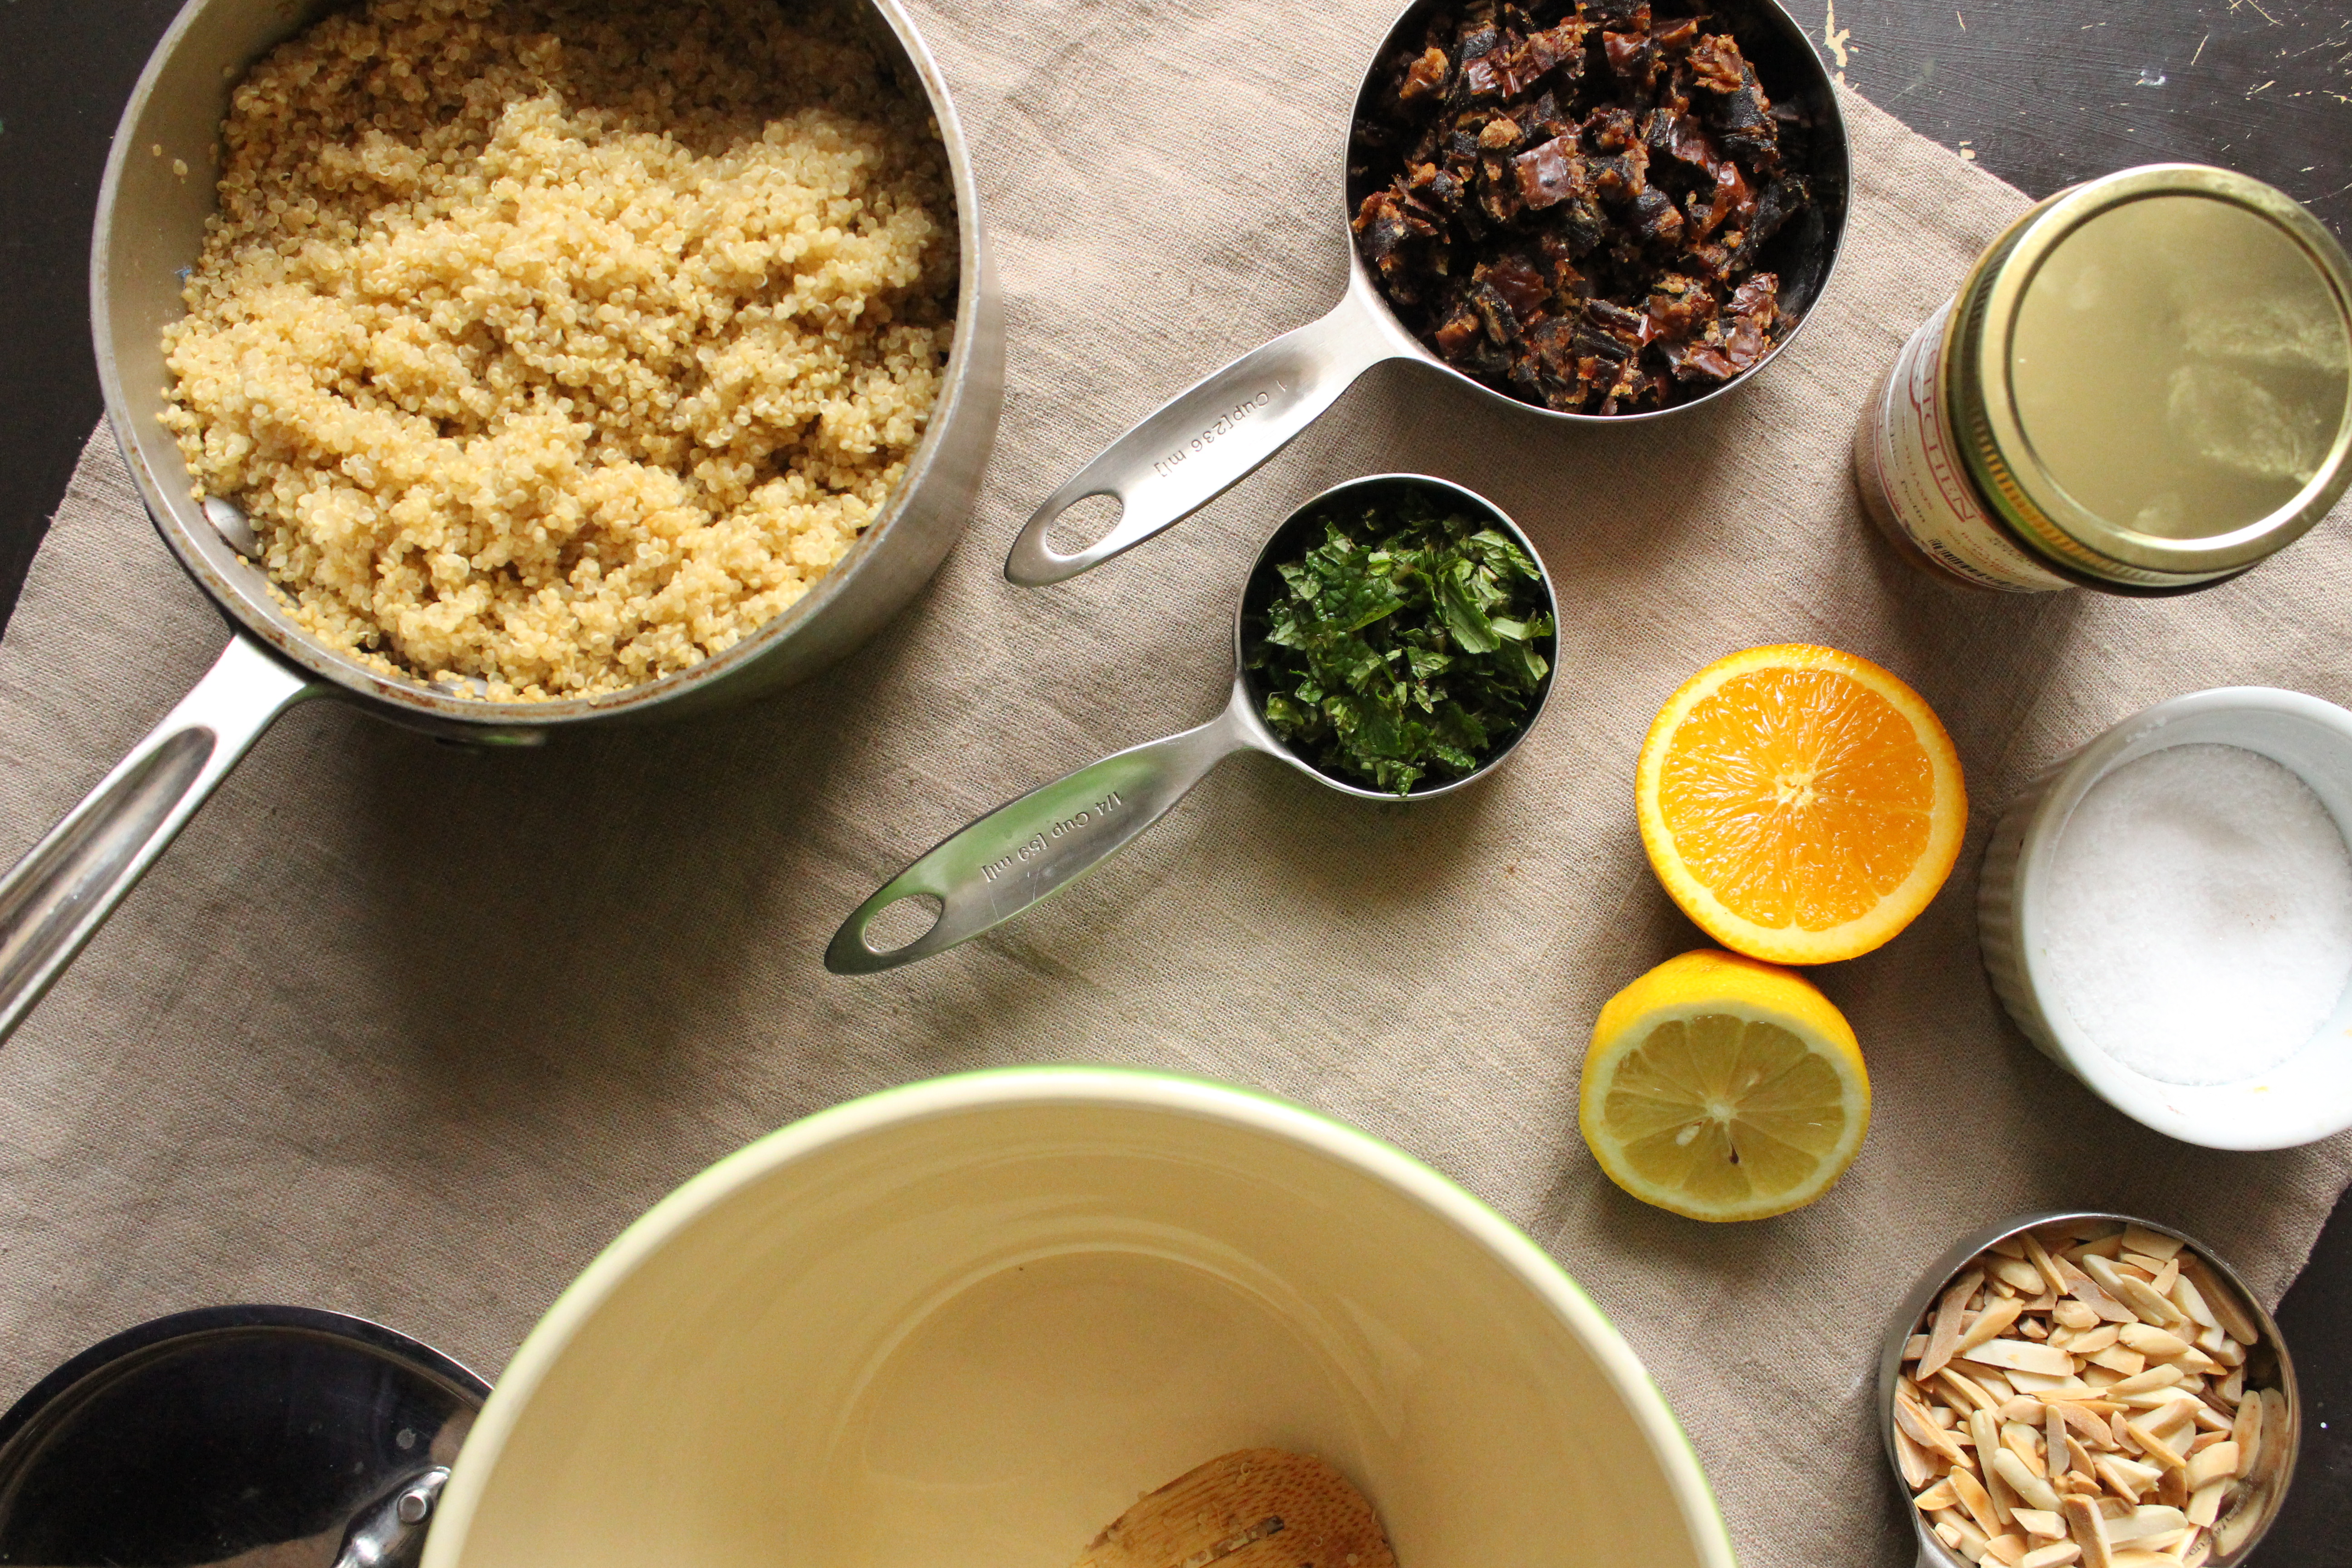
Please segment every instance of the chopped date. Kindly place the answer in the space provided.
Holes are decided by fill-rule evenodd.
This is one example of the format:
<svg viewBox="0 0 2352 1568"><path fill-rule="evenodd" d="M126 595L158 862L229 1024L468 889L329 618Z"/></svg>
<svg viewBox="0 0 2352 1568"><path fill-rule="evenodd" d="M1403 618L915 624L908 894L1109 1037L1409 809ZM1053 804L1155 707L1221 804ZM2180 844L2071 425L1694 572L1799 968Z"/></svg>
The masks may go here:
<svg viewBox="0 0 2352 1568"><path fill-rule="evenodd" d="M1779 277L1757 266L1759 251L1812 197L1790 163L1803 125L1776 110L1729 30L1697 0L1462 0L1429 11L1427 24L1381 68L1380 87L1355 128L1349 169L1360 201L1353 226L1360 252L1399 317L1446 363L1514 397L1557 410L1612 415L1650 410L1698 396L1755 367L1795 322L1779 303Z"/></svg>

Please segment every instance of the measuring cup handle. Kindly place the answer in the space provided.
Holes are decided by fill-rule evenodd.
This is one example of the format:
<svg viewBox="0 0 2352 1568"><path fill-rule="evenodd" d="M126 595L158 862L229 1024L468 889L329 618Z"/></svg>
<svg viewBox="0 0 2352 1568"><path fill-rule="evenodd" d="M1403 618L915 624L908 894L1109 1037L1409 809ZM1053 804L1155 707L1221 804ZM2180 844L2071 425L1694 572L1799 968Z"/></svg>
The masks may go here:
<svg viewBox="0 0 2352 1568"><path fill-rule="evenodd" d="M74 810L0 879L0 1040L8 1037L212 791L278 714L320 688L246 637L237 637L192 690Z"/></svg>
<svg viewBox="0 0 2352 1568"><path fill-rule="evenodd" d="M1171 527L1248 475L1295 437L1370 365L1409 352L1359 285L1324 317L1252 351L1179 395L1118 438L1045 501L1024 526L1008 556L1004 575L1017 585L1042 586L1071 578ZM1118 499L1121 510L1117 523L1096 542L1067 555L1055 550L1045 537L1063 512L1081 500L1106 493Z"/></svg>
<svg viewBox="0 0 2352 1568"><path fill-rule="evenodd" d="M1108 858L1168 812L1223 757L1250 744L1242 706L1247 700L1240 695L1225 712L1203 726L1116 753L1011 801L946 839L890 880L844 922L827 949L824 965L835 973L871 973L926 958L980 934L1059 891ZM886 909L906 898L923 895L940 900L940 917L925 934L896 949L878 952L866 942L867 926Z"/></svg>

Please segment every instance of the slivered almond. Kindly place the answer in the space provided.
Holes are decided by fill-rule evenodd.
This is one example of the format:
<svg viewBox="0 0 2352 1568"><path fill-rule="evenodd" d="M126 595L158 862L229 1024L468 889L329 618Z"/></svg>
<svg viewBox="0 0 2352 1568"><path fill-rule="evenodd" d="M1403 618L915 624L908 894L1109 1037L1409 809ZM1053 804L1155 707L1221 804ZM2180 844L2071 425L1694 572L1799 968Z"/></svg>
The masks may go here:
<svg viewBox="0 0 2352 1568"><path fill-rule="evenodd" d="M1958 1494L1948 1479L1939 1479L1932 1485L1916 1494L1913 1499L1914 1505L1925 1512L1933 1512L1938 1510L1958 1506Z"/></svg>
<svg viewBox="0 0 2352 1568"><path fill-rule="evenodd" d="M2185 1315L2167 1299L2158 1293L2147 1281L2122 1269L2110 1260L2088 1254L2083 1259L2083 1268L2108 1294L2145 1321L2164 1325L2184 1320Z"/></svg>
<svg viewBox="0 0 2352 1568"><path fill-rule="evenodd" d="M2057 1321L2070 1328L2079 1331L2090 1329L2102 1321L2097 1313L2084 1302L2070 1297L2056 1303L2053 1309L2053 1315Z"/></svg>
<svg viewBox="0 0 2352 1568"><path fill-rule="evenodd" d="M2241 1457L2240 1474L2249 1474L2260 1458L2263 1441L2263 1426L2264 1408L2259 1398L2247 1398L2238 1407L2232 1428L2232 1439L2239 1448Z"/></svg>
<svg viewBox="0 0 2352 1568"><path fill-rule="evenodd" d="M2107 1368L2125 1377L2136 1375L2147 1366L2147 1356L2122 1344L2112 1344L2098 1352L2087 1354L2085 1358L2091 1364Z"/></svg>
<svg viewBox="0 0 2352 1568"><path fill-rule="evenodd" d="M2066 1568L2083 1558L2083 1549L2072 1541L2063 1541L2029 1552L2021 1561L2017 1568Z"/></svg>
<svg viewBox="0 0 2352 1568"><path fill-rule="evenodd" d="M1928 1329L1928 1344L1919 1362L1916 1375L1923 1380L1933 1375L1948 1362L1961 1332L1961 1320L1968 1302L1983 1281L1983 1270L1973 1268L1966 1271L1943 1292L1934 1310Z"/></svg>
<svg viewBox="0 0 2352 1568"><path fill-rule="evenodd" d="M2192 1493L2187 1508L2183 1510L2186 1521L2199 1526L2210 1528L2219 1518L2223 1500L2234 1483L2229 1480L2216 1480Z"/></svg>
<svg viewBox="0 0 2352 1568"><path fill-rule="evenodd" d="M2117 1344L2121 1326L2112 1323L2100 1323L2094 1327L2080 1331L2063 1347L2073 1355L2087 1358Z"/></svg>
<svg viewBox="0 0 2352 1568"><path fill-rule="evenodd" d="M2033 1429L2022 1423L2004 1420L2000 1430L2000 1440L2002 1447L2015 1455L2037 1477L2046 1475L2040 1436Z"/></svg>
<svg viewBox="0 0 2352 1568"><path fill-rule="evenodd" d="M2179 1401L2184 1394L2201 1400L2201 1379L2187 1373L2180 1373L2179 1383L2158 1387L2137 1389L2123 1394L2116 1403L2140 1411L2157 1410ZM2157 1363L2149 1372L2165 1371L2179 1373L2179 1369L2170 1363Z"/></svg>
<svg viewBox="0 0 2352 1568"><path fill-rule="evenodd" d="M2039 1397L2046 1394L2063 1395L2092 1393L2088 1385L2079 1375L2052 1376L2009 1369L2000 1373L2016 1394Z"/></svg>
<svg viewBox="0 0 2352 1568"><path fill-rule="evenodd" d="M2067 1293L2090 1310L2101 1320L2117 1323L2137 1321L2136 1313L2111 1296L2100 1283L2067 1259L2054 1259L2066 1277Z"/></svg>
<svg viewBox="0 0 2352 1568"><path fill-rule="evenodd" d="M2168 1331L2143 1323L2119 1326L2116 1333L2122 1344L2149 1359L2168 1360L2181 1356L2193 1348L2189 1342Z"/></svg>
<svg viewBox="0 0 2352 1568"><path fill-rule="evenodd" d="M2181 1468L2167 1467L2162 1470L2154 1495L2154 1502L2179 1509L2185 1509L2191 1497L2186 1479L2186 1471Z"/></svg>
<svg viewBox="0 0 2352 1568"><path fill-rule="evenodd" d="M2122 1400L2130 1395L2167 1388L2180 1383L2186 1375L2175 1367L2160 1363L2111 1384L2104 1392L2107 1397Z"/></svg>
<svg viewBox="0 0 2352 1568"><path fill-rule="evenodd" d="M2094 1458L2094 1472L2116 1495L2135 1504L2142 1495L2155 1485L2162 1473L2158 1468L2118 1455L2103 1456Z"/></svg>
<svg viewBox="0 0 2352 1568"><path fill-rule="evenodd" d="M2106 1533L2111 1543L2117 1544L2182 1530L2189 1522L2180 1509L2158 1505L2141 1505L2124 1517L2106 1521Z"/></svg>
<svg viewBox="0 0 2352 1568"><path fill-rule="evenodd" d="M2219 1329L2221 1324L2186 1269L2179 1273L2168 1294L2186 1317L2201 1328Z"/></svg>
<svg viewBox="0 0 2352 1568"><path fill-rule="evenodd" d="M2056 1377L2073 1376L2077 1369L2072 1357L2064 1351L2022 1340L1992 1339L1970 1348L1959 1358L1983 1365Z"/></svg>
<svg viewBox="0 0 2352 1568"><path fill-rule="evenodd" d="M1895 1416L1898 1430L1926 1450L1941 1456L1950 1463L1965 1467L1972 1462L1951 1436L1935 1424L1915 1402L1898 1393L1895 1400Z"/></svg>
<svg viewBox="0 0 2352 1568"><path fill-rule="evenodd" d="M1989 1277L2000 1280L2025 1295L2030 1296L2040 1293L2046 1283L2037 1267L2023 1258L1994 1258L1988 1260L1986 1266Z"/></svg>
<svg viewBox="0 0 2352 1568"><path fill-rule="evenodd" d="M1906 1487L1916 1489L1932 1480L1940 1474L1940 1467L1926 1447L1913 1439L1898 1423L1893 1434L1898 1468Z"/></svg>
<svg viewBox="0 0 2352 1568"><path fill-rule="evenodd" d="M2027 1552L2026 1541L2021 1533L2011 1531L1987 1541L1984 1559L2000 1563L2006 1568L2019 1568Z"/></svg>
<svg viewBox="0 0 2352 1568"><path fill-rule="evenodd" d="M2004 1423L2013 1422L2036 1426L2042 1423L2046 1406L2039 1397L2021 1395L2003 1405L1997 1413Z"/></svg>
<svg viewBox="0 0 2352 1568"><path fill-rule="evenodd" d="M2056 1512L2061 1505L2056 1493L2044 1478L2034 1473L2015 1452L2005 1447L1995 1449L1991 1461L1992 1469L2029 1508ZM2012 1517L2017 1510L2012 1507Z"/></svg>
<svg viewBox="0 0 2352 1568"><path fill-rule="evenodd" d="M2090 1500L2070 1495L2063 1501L2063 1511L2075 1543L2081 1547L2084 1560L2093 1568L2113 1568L2113 1556L2103 1511Z"/></svg>
<svg viewBox="0 0 2352 1568"><path fill-rule="evenodd" d="M2230 1285L2220 1279L2202 1259L2187 1253L2181 1254L2182 1278L2191 1280L2220 1327L2242 1344L2252 1344L2261 1338L2260 1328Z"/></svg>
<svg viewBox="0 0 2352 1568"><path fill-rule="evenodd" d="M2016 1523L2029 1535L2047 1540L2061 1539L2066 1534L2066 1527L2063 1515L2056 1510L2045 1510L2035 1509L2021 1509L2015 1511Z"/></svg>
<svg viewBox="0 0 2352 1568"><path fill-rule="evenodd" d="M2016 1493L1996 1465L1997 1456L2005 1451L2000 1447L1996 1417L1988 1412L1979 1411L1970 1414L1969 1426L1978 1464L1977 1476L1990 1497L1994 1513L2002 1527L2006 1528L2016 1502Z"/></svg>
<svg viewBox="0 0 2352 1568"><path fill-rule="evenodd" d="M1975 1349L1996 1340L2015 1322L2022 1310L2021 1302L2012 1298L1998 1302L1975 1317L1959 1335L1951 1353L1956 1356L1967 1356Z"/></svg>
<svg viewBox="0 0 2352 1568"><path fill-rule="evenodd" d="M1964 1373L1948 1366L1936 1373L1939 1383L1955 1395L1955 1404L1973 1409L1995 1410L2007 1402L2006 1398L1996 1399L1987 1389Z"/></svg>
<svg viewBox="0 0 2352 1568"><path fill-rule="evenodd" d="M2126 1419L2124 1429L2143 1452L2161 1465L2177 1468L2186 1468L2187 1458L2141 1422Z"/></svg>
<svg viewBox="0 0 2352 1568"><path fill-rule="evenodd" d="M2051 1256L2051 1250L2042 1244L2042 1237L2026 1231L2018 1240L2025 1244L2025 1262L2030 1262L2042 1276L2042 1283L2051 1288L2051 1295L2065 1295L2065 1275L2058 1271L2058 1264Z"/></svg>
<svg viewBox="0 0 2352 1568"><path fill-rule="evenodd" d="M2175 1258L2164 1262L2150 1281L2151 1287L2157 1293L2169 1300L2171 1291L2179 1278L2179 1262Z"/></svg>
<svg viewBox="0 0 2352 1568"><path fill-rule="evenodd" d="M2234 1478L2239 1472L2240 1451L2233 1442L2223 1439L2190 1456L2187 1470L2187 1482L2192 1490L2200 1489L2216 1480Z"/></svg>
<svg viewBox="0 0 2352 1568"><path fill-rule="evenodd" d="M1965 1518L1955 1516L1939 1523L1937 1532L1950 1548L1972 1563L1979 1562L1982 1558L1987 1537Z"/></svg>
<svg viewBox="0 0 2352 1568"><path fill-rule="evenodd" d="M2121 1245L2126 1251L2137 1253L2160 1260L2169 1260L2181 1251L2183 1244L2179 1238L2127 1223L2121 1236Z"/></svg>
<svg viewBox="0 0 2352 1568"><path fill-rule="evenodd" d="M2266 1487L2278 1468L2285 1449L2286 1423L2284 1395L2279 1389L2267 1388L2258 1391L2262 1410L2262 1429L2267 1436L2261 1453L2247 1460L2245 1474L2250 1485L2258 1488Z"/></svg>
<svg viewBox="0 0 2352 1568"><path fill-rule="evenodd" d="M2197 1417L2203 1408L2201 1400L2183 1395L2177 1389L2168 1391L2174 1396L2168 1405L2139 1419L2168 1445L2177 1448L2184 1447L2192 1433Z"/></svg>
<svg viewBox="0 0 2352 1568"><path fill-rule="evenodd" d="M1962 1507L1987 1539L2000 1532L2001 1527L1989 1492L1975 1476L1964 1470L1956 1469L1948 1477Z"/></svg>
<svg viewBox="0 0 2352 1568"><path fill-rule="evenodd" d="M2107 1423L2100 1419L2084 1405L2074 1402L2053 1403L2050 1407L2063 1419L2070 1433L2080 1436L2085 1443L2102 1449L2111 1449L2114 1446L2112 1431Z"/></svg>

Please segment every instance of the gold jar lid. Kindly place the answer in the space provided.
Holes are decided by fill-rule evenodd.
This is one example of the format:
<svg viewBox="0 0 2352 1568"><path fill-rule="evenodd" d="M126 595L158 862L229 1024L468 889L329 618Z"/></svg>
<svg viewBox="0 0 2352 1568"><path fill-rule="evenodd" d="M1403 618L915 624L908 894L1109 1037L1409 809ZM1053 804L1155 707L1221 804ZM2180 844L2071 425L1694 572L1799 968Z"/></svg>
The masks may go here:
<svg viewBox="0 0 2352 1568"><path fill-rule="evenodd" d="M2032 210L1990 250L1964 286L1949 329L1948 388L1967 463L1990 502L2022 541L2075 575L2156 591L2193 585L2242 571L2291 542L2322 518L2352 481L2352 266L2328 232L2291 197L2263 183L2217 167L2168 163L2122 171L2071 188Z"/></svg>

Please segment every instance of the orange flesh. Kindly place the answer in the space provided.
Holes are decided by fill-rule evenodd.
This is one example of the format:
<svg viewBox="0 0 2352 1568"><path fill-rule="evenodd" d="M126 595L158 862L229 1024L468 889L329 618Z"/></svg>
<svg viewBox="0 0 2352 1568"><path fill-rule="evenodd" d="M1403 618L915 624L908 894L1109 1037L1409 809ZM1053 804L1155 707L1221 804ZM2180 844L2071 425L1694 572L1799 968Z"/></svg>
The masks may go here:
<svg viewBox="0 0 2352 1568"><path fill-rule="evenodd" d="M1674 732L1660 776L1658 807L1684 868L1732 913L1760 927L1826 931L1868 913L1908 878L1927 850L1936 786L1931 762L1910 721L1871 688L1834 669L1780 668L1735 675L1694 706Z"/></svg>

